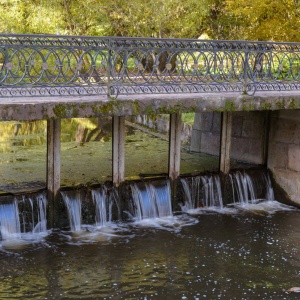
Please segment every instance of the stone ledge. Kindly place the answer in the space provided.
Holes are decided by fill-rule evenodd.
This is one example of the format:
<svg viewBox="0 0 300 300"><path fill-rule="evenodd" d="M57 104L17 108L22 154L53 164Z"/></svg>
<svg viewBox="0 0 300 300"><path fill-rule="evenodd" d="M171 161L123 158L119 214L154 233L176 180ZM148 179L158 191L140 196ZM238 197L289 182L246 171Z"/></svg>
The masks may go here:
<svg viewBox="0 0 300 300"><path fill-rule="evenodd" d="M300 109L300 92L258 92L254 96L242 95L238 93L176 94L166 94L154 95L150 94L126 95L128 96L121 95L116 98L109 98L106 96L88 96L32 97L15 97L0 98L0 120L30 120L58 118L95 117L118 115L157 114L163 114L211 111L250 111L269 110L292 109Z"/></svg>

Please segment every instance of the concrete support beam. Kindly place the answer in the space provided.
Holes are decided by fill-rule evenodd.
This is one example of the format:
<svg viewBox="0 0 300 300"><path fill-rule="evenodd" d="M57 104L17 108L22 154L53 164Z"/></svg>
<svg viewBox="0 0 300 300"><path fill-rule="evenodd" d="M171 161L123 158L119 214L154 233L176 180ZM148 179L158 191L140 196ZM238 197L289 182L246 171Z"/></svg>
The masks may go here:
<svg viewBox="0 0 300 300"><path fill-rule="evenodd" d="M169 176L171 180L176 180L180 174L180 157L181 135L181 114L171 114L170 117L170 122L169 153Z"/></svg>
<svg viewBox="0 0 300 300"><path fill-rule="evenodd" d="M231 145L232 125L232 113L230 112L223 112L221 118L221 133L220 154L220 164L219 168L221 173L228 174L230 170L230 159Z"/></svg>
<svg viewBox="0 0 300 300"><path fill-rule="evenodd" d="M124 181L125 177L125 122L125 118L123 115L122 117L118 116L114 116L113 119L113 141L112 145L113 149L113 182L115 186L119 186L122 181Z"/></svg>
<svg viewBox="0 0 300 300"><path fill-rule="evenodd" d="M47 188L49 205L49 209L50 217L49 216L50 223L50 227L53 227L54 223L54 211L55 201L58 195L60 187L60 147L61 125L61 119L51 119L47 121Z"/></svg>
<svg viewBox="0 0 300 300"><path fill-rule="evenodd" d="M270 122L270 113L271 112L267 111L265 113L264 125L262 141L263 145L262 143L263 150L262 148L263 156L262 154L263 160L263 166L264 164L267 168L268 166L268 156L269 140Z"/></svg>

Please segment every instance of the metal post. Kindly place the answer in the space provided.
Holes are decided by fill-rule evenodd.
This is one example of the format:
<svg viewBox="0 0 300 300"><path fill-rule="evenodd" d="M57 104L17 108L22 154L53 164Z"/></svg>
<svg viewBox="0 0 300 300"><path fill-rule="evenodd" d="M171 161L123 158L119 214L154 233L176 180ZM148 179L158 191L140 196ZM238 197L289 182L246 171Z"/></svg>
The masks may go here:
<svg viewBox="0 0 300 300"><path fill-rule="evenodd" d="M225 174L228 174L230 170L230 161L231 143L232 123L232 113L230 112L223 112L221 118L221 135L220 156L220 165L219 167L221 172Z"/></svg>
<svg viewBox="0 0 300 300"><path fill-rule="evenodd" d="M169 176L172 181L176 180L180 174L180 157L181 135L181 114L171 114L170 117L170 127L169 148Z"/></svg>
<svg viewBox="0 0 300 300"><path fill-rule="evenodd" d="M246 51L245 54L244 62L243 67L244 68L243 71L243 94L247 94L247 90L248 78L247 69L248 71L248 51Z"/></svg>
<svg viewBox="0 0 300 300"><path fill-rule="evenodd" d="M47 121L47 187L49 206L49 211L50 215L49 219L51 228L55 224L54 217L54 211L55 201L58 195L60 187L60 146L61 124L61 119L56 119L54 120L52 119Z"/></svg>
<svg viewBox="0 0 300 300"><path fill-rule="evenodd" d="M125 167L125 117L123 116L114 116L113 119L113 182L115 186L119 186L122 181L124 181L125 177L125 171L124 173Z"/></svg>
<svg viewBox="0 0 300 300"><path fill-rule="evenodd" d="M113 93L112 94L111 82L111 78L112 72L111 74L112 68L112 61L111 56L112 58L111 51L111 39L109 39L109 47L108 51L107 68L107 96L110 97Z"/></svg>

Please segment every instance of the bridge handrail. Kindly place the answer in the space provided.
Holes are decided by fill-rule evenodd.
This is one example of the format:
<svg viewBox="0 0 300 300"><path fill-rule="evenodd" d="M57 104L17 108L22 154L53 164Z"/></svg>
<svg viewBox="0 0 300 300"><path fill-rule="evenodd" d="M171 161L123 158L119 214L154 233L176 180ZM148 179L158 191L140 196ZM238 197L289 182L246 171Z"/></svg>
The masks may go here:
<svg viewBox="0 0 300 300"><path fill-rule="evenodd" d="M232 92L236 92L252 94L256 91L292 90L300 90L300 43L267 42L255 41L227 41L188 39L170 39L119 37L76 36L45 35L0 34L0 97L20 96L85 95L107 94L112 97L120 94L175 93Z"/></svg>

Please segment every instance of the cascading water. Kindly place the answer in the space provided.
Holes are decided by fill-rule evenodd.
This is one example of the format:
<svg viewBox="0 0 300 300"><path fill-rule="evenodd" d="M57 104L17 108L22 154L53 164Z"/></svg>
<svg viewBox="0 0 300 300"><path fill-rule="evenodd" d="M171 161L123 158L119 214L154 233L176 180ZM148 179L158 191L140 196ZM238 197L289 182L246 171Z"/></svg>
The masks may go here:
<svg viewBox="0 0 300 300"><path fill-rule="evenodd" d="M112 221L113 209L114 203L117 207L119 211L118 203L116 199L115 191L113 190L112 192L108 193L108 189L105 187L101 188L92 190L92 198L95 204L95 220L96 226L101 226L101 227L106 225Z"/></svg>
<svg viewBox="0 0 300 300"><path fill-rule="evenodd" d="M274 192L271 181L269 174L267 173L268 174L264 174L264 177L266 181L266 197L265 195L266 200L275 200Z"/></svg>
<svg viewBox="0 0 300 300"><path fill-rule="evenodd" d="M44 194L41 194L34 197L27 197L23 196L21 200L15 198L6 203L0 204L0 224L1 240L8 240L21 239L22 237L27 238L27 236L23 236L23 234L28 234L32 237L36 235L43 234L47 232L47 222L46 218L47 200ZM19 208L20 205L21 211Z"/></svg>
<svg viewBox="0 0 300 300"><path fill-rule="evenodd" d="M81 215L82 209L80 195L80 193L76 193L74 197L65 192L61 192L64 202L67 208L67 210L70 226L71 231L81 231L81 227L82 219Z"/></svg>
<svg viewBox="0 0 300 300"><path fill-rule="evenodd" d="M81 192L76 190L70 191L61 192L62 198L66 208L68 216L70 229L73 232L77 232L84 231L88 227L88 231L92 231L96 228L90 226L103 227L111 223L114 215L115 216L117 213L119 218L120 210L118 200L118 195L115 189L109 189L104 186L103 187L91 190L91 199L95 206L91 205L90 198L88 195L83 196ZM95 223L92 224L94 219Z"/></svg>
<svg viewBox="0 0 300 300"><path fill-rule="evenodd" d="M252 202L257 199L252 179L251 178L247 173L239 171L236 171L228 175L230 179L232 186L234 204L235 203L247 204L249 202L253 203Z"/></svg>
<svg viewBox="0 0 300 300"><path fill-rule="evenodd" d="M210 206L216 207L223 208L223 201L221 187L220 177L216 175L211 175L213 176L201 176L201 180L203 185L204 194L203 199L203 205L207 207L212 207Z"/></svg>
<svg viewBox="0 0 300 300"><path fill-rule="evenodd" d="M181 182L183 187L185 198L185 204L181 206L182 210L185 211L196 208L203 207L214 207L223 208L223 202L220 179L218 175L203 175L201 176L197 176L190 179L185 178L181 178Z"/></svg>
<svg viewBox="0 0 300 300"><path fill-rule="evenodd" d="M185 202L181 207L183 212L200 207L214 207L222 209L223 205L222 191L220 177L216 174L212 175L203 175L190 178L181 178L182 187L184 192ZM256 203L258 199L270 200L274 200L274 194L270 178L268 172L254 171L255 176L251 176L251 171L233 171L229 175L229 180L231 185L233 200L234 203L243 205Z"/></svg>
<svg viewBox="0 0 300 300"><path fill-rule="evenodd" d="M172 216L171 193L170 184L168 180L163 182L155 183L135 183L131 185L132 196L133 198L132 215L138 220L146 219L151 218L158 218L168 216Z"/></svg>
<svg viewBox="0 0 300 300"><path fill-rule="evenodd" d="M23 232L30 232L36 234L43 233L47 231L47 220L46 216L47 204L47 199L45 194L40 194L39 196L26 198L24 195L19 203L23 205L21 216L23 227Z"/></svg>
<svg viewBox="0 0 300 300"><path fill-rule="evenodd" d="M200 190L199 185L201 181L199 176L195 177L192 177L191 180L191 188L187 179L183 178L181 178L181 182L183 187L185 198L185 204L181 206L182 210L185 211L192 209L193 209L200 206L199 199L200 201L200 196L199 194Z"/></svg>
<svg viewBox="0 0 300 300"><path fill-rule="evenodd" d="M231 183L233 195L233 199L234 203L244 204L255 203L259 199L270 200L274 200L274 193L269 175L268 173L256 174L256 180L253 180L249 174L245 171L235 171L228 175Z"/></svg>
<svg viewBox="0 0 300 300"><path fill-rule="evenodd" d="M2 240L15 239L20 239L21 237L21 231L18 205L16 200L14 200L14 201L10 203L0 204L0 228L1 236Z"/></svg>
<svg viewBox="0 0 300 300"><path fill-rule="evenodd" d="M109 203L106 189L102 189L92 190L92 197L96 207L95 221L97 226L103 226L109 222L111 221L111 219L112 203Z"/></svg>

